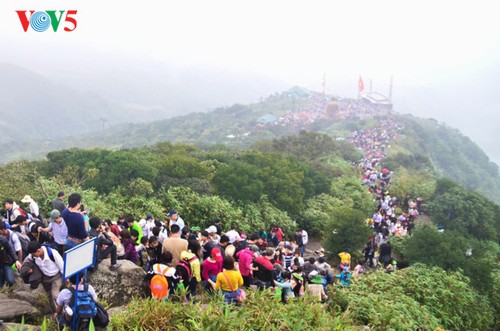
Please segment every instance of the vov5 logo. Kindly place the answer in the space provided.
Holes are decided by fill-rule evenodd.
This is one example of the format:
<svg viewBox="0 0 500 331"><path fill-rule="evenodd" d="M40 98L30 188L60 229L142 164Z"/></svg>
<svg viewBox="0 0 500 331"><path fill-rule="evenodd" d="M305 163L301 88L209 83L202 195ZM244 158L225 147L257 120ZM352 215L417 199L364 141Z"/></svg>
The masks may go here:
<svg viewBox="0 0 500 331"><path fill-rule="evenodd" d="M57 10L35 11L34 10L26 11L18 10L17 13L24 32L27 32L30 26L35 32L45 32L51 25L54 32L57 32L62 22L64 22L64 31L69 32L74 31L77 26L77 22L74 16L77 14L77 10L70 10L66 11L62 10L56 11ZM64 19L63 18L65 12L66 12Z"/></svg>

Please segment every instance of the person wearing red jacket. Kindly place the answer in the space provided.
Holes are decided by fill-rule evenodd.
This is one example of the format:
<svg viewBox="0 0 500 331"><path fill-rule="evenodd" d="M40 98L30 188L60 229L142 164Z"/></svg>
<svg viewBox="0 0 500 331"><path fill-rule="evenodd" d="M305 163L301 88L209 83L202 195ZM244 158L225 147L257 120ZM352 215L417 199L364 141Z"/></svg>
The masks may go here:
<svg viewBox="0 0 500 331"><path fill-rule="evenodd" d="M254 263L254 275L255 283L260 291L264 289L264 288L268 288L272 286L274 289L274 266L271 261L274 256L274 249L269 248L264 251L263 256L259 256L255 258Z"/></svg>

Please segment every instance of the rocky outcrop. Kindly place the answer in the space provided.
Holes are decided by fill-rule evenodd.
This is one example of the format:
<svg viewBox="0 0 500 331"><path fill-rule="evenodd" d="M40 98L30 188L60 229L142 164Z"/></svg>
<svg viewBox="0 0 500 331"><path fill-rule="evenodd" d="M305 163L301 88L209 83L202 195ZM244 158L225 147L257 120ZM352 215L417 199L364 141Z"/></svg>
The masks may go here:
<svg viewBox="0 0 500 331"><path fill-rule="evenodd" d="M106 259L101 262L96 270L88 276L90 283L94 288L100 300L104 300L112 306L122 306L128 304L133 297L145 297L149 295L149 289L148 284L144 280L146 273L142 268L127 260L120 261L121 267L114 271L109 270L110 263L110 259Z"/></svg>
<svg viewBox="0 0 500 331"><path fill-rule="evenodd" d="M110 263L110 259L106 259L100 263L99 267L93 272L88 272L88 279L90 284L94 287L99 299L114 307L118 307L127 305L133 297L145 297L149 295L149 290L148 283L144 281L146 273L143 269L134 264L129 261L120 261L122 264L120 268L114 271L109 270ZM0 321L11 322L20 322L23 317L26 318L47 316L52 314L52 309L49 304L47 293L43 289L41 285L36 289L31 289L29 285L24 283L20 277L16 275L16 284L10 289L0 295ZM0 331L2 327L0 324Z"/></svg>
<svg viewBox="0 0 500 331"><path fill-rule="evenodd" d="M38 326L24 324L10 323L3 323L0 319L0 331L4 331L4 330L8 331L12 330L21 331L37 331L42 330L42 328Z"/></svg>
<svg viewBox="0 0 500 331"><path fill-rule="evenodd" d="M0 296L0 320L9 320L7 321L15 320L23 316L35 316L39 314L39 310L33 307L29 302L23 301L16 299L12 299L5 295Z"/></svg>

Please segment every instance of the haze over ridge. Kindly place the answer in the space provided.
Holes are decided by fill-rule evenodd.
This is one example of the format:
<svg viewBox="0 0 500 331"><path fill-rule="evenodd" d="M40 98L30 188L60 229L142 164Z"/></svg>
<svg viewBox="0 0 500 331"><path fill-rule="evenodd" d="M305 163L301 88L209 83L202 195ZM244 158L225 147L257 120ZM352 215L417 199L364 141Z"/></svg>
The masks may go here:
<svg viewBox="0 0 500 331"><path fill-rule="evenodd" d="M394 1L344 3L337 1L319 1L311 4L300 1L251 2L215 1L210 2L194 1L189 3L152 0L145 6L129 0L100 2L84 1L68 4L53 0L41 1L26 1L22 3L14 1L1 3L0 19L2 31L0 62L12 63L41 74L52 82L64 85L78 94L91 97L93 104L106 105L114 111L135 113L147 120L154 119L158 113L168 117L235 103L246 103L298 84L319 91L325 73L327 93L355 98L359 74L363 77L367 90L372 80L373 89L388 95L390 78L394 76L393 97L396 111L434 118L459 129L482 147L495 163L500 163L500 151L496 146L499 111L494 92L498 89L497 77L499 72L499 23L492 3L480 0L473 5L444 1L438 3L427 1L401 3ZM58 8L73 6L78 10L78 28L72 33L39 33L22 31L14 10ZM197 86L191 82L212 78L208 83ZM41 111L52 106L40 104ZM24 99L30 96L31 91L25 91ZM109 121L117 119L117 115L110 115ZM12 116L8 110L3 117Z"/></svg>

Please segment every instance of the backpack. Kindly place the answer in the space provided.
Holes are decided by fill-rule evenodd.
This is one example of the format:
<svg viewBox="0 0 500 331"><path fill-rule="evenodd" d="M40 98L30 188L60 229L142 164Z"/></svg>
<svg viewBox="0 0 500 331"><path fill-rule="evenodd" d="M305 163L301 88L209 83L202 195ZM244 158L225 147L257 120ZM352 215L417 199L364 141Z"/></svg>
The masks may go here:
<svg viewBox="0 0 500 331"><path fill-rule="evenodd" d="M27 253L28 249L28 246L31 241L31 239L26 235L19 232L13 232L19 239L22 249L23 253Z"/></svg>
<svg viewBox="0 0 500 331"><path fill-rule="evenodd" d="M20 207L18 207L17 210L20 214L22 216L27 217L25 218L29 219L28 214Z"/></svg>
<svg viewBox="0 0 500 331"><path fill-rule="evenodd" d="M188 279L183 281L190 281L192 277L191 266L191 262L198 258L195 256L189 260L181 259L178 264L177 266L179 267L179 266L185 269L187 273L188 277L187 277Z"/></svg>
<svg viewBox="0 0 500 331"><path fill-rule="evenodd" d="M157 271L161 274L158 274L154 275L150 282L150 288L152 296L157 299L164 300L162 299L167 299L169 294L169 287L168 282L165 275L170 268L170 267L165 268L164 273L160 273L161 268L160 264L157 264Z"/></svg>
<svg viewBox="0 0 500 331"><path fill-rule="evenodd" d="M55 262L55 259L53 254L52 249L50 245L46 243L45 243L40 246L44 246L46 249L49 257L52 262Z"/></svg>
<svg viewBox="0 0 500 331"><path fill-rule="evenodd" d="M77 324L79 325L82 323L90 323L90 319L94 318L97 313L97 308L95 303L88 289L88 283L86 283L83 290L79 290L76 294L75 288L71 287L69 289L72 295L70 302L70 306L73 310L73 318L77 318ZM75 293L77 297L75 304Z"/></svg>

